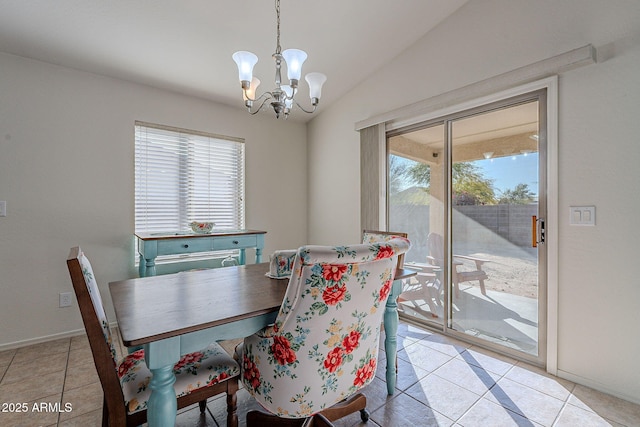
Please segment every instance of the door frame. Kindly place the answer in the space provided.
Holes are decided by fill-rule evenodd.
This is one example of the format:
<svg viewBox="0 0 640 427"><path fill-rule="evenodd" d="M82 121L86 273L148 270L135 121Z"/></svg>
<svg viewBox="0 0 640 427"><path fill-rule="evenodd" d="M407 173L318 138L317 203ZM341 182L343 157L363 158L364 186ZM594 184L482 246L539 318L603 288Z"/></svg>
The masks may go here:
<svg viewBox="0 0 640 427"><path fill-rule="evenodd" d="M546 188L541 188L540 192L546 191L546 270L542 279L546 281L546 295L539 295L539 299L546 299L546 318L539 318L538 328L545 328L546 343L539 343L539 360L529 360L520 354L512 354L506 347L503 353L535 363L542 364L549 373L557 375L558 323L558 158L558 76L553 76L544 79L497 92L493 94L446 107L423 115L393 119L384 124L385 133L418 124L453 115L464 111L471 110L541 90L546 90L546 129L543 129L544 118L540 118L540 132L546 132ZM379 164L380 182L386 182L387 174L387 156L381 156ZM387 227L387 208L379 210L380 227ZM472 337L459 336L448 331L446 318L442 333L465 339ZM379 148L386 151L386 138L382 137L377 140L385 146ZM472 342L481 346L483 342ZM445 211L446 217L450 216Z"/></svg>

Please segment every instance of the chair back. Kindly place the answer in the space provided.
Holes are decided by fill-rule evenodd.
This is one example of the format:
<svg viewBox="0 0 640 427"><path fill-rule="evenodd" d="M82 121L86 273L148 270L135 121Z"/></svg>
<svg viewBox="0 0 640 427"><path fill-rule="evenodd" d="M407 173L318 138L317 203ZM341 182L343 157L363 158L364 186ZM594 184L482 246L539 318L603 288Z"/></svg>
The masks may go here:
<svg viewBox="0 0 640 427"><path fill-rule="evenodd" d="M278 250L271 254L270 257L269 271L268 275L272 278L288 278L290 277L297 250Z"/></svg>
<svg viewBox="0 0 640 427"><path fill-rule="evenodd" d="M377 364L380 331L386 300L390 292L399 255L404 254L410 247L409 240L397 237L385 242L336 247L318 246L304 246L299 249L294 262L292 274L281 308L272 327L245 339L243 375L244 383L260 404L279 417L302 418L318 412L354 394L373 379Z"/></svg>
<svg viewBox="0 0 640 427"><path fill-rule="evenodd" d="M382 241L382 242L386 242L396 237L408 238L408 234L404 232L383 231L375 230L363 230L362 236L362 244L369 244ZM404 268L404 259L405 255L404 253L398 256L397 270Z"/></svg>
<svg viewBox="0 0 640 427"><path fill-rule="evenodd" d="M79 247L73 247L70 252L67 262L68 268L91 349L95 366L103 388L105 401L110 410L117 407L124 414L124 398L117 374L117 358L112 336L96 280L90 262Z"/></svg>

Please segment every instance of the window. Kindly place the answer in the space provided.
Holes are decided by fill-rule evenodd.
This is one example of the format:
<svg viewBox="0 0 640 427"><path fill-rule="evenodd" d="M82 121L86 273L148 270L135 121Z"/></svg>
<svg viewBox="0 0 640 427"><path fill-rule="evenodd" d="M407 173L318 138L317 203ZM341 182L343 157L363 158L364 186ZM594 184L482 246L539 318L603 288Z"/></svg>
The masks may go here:
<svg viewBox="0 0 640 427"><path fill-rule="evenodd" d="M190 221L212 221L216 224L215 228L230 229L244 229L244 140L158 125L135 122L135 232L177 232L188 231Z"/></svg>

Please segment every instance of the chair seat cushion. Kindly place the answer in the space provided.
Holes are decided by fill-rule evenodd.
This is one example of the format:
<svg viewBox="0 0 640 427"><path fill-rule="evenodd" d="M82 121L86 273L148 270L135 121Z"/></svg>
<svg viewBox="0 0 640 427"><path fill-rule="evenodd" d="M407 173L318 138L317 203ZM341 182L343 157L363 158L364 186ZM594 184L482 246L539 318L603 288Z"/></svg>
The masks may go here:
<svg viewBox="0 0 640 427"><path fill-rule="evenodd" d="M215 343L200 351L183 355L180 360L174 367L176 379L174 386L177 397L186 395L198 389L222 382L239 374L240 370L238 365L225 351L219 344ZM152 375L144 360L144 350L139 350L126 356L118 365L117 369L128 413L131 414L146 409L151 392L149 385Z"/></svg>

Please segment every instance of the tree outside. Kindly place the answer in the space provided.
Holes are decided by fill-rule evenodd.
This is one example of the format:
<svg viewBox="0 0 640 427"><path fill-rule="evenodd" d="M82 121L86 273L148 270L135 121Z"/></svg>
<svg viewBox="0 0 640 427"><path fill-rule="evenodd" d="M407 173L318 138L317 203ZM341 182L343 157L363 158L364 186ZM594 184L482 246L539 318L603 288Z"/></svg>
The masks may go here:
<svg viewBox="0 0 640 427"><path fill-rule="evenodd" d="M513 189L508 189L502 192L502 194L498 200L498 204L529 204L535 202L535 193L530 190L528 184L520 183Z"/></svg>
<svg viewBox="0 0 640 427"><path fill-rule="evenodd" d="M507 189L501 192L496 190L492 179L485 177L481 168L472 162L459 162L452 165L452 179L453 205L485 205L508 204L527 204L536 202L536 196L526 183L517 184L513 189ZM389 193L393 202L418 205L429 204L429 198L431 179L431 168L428 164L416 162L408 162L398 156L389 156Z"/></svg>

